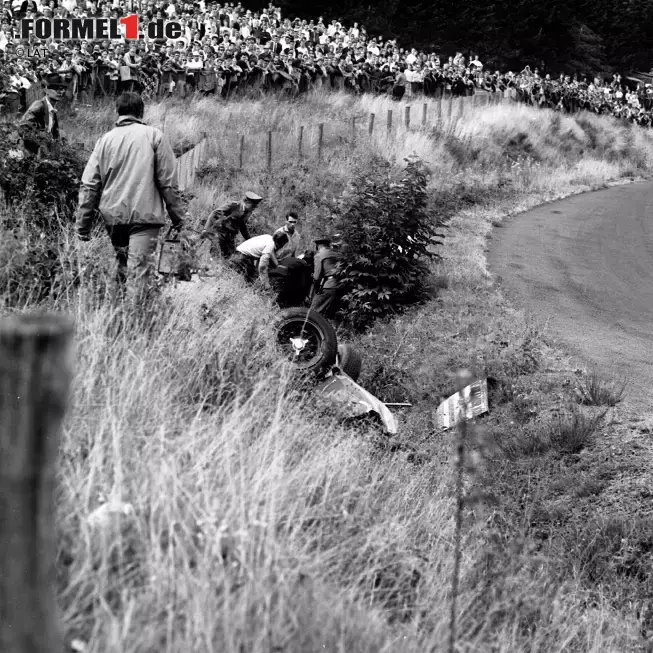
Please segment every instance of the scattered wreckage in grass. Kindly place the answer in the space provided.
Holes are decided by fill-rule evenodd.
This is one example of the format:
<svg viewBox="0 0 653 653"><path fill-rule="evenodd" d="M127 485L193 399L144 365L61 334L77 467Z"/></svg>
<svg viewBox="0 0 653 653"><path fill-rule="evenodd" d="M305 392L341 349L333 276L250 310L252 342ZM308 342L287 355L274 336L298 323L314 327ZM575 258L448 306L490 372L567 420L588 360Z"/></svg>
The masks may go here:
<svg viewBox="0 0 653 653"><path fill-rule="evenodd" d="M393 413L389 410L388 405L410 406L410 404L386 404L356 383L360 374L362 361L359 353L349 345L337 343L336 333L327 320L314 310L298 307L283 310L275 323L276 344L286 358L300 370L313 373L319 378L315 391L332 400L336 406L339 414L344 419L372 416L379 420L388 434L395 435L398 431L397 421ZM435 423L439 430L448 430L464 420L473 418L488 412L488 393L487 378L474 381L441 403L435 413Z"/></svg>
<svg viewBox="0 0 653 653"><path fill-rule="evenodd" d="M388 434L395 435L398 431L396 418L386 405L356 382L360 374L362 362L360 354L350 345L338 344L334 328L325 318L314 310L299 307L282 310L274 325L276 345L283 355L301 371L314 374L318 380L315 391L333 402L341 419L349 419L369 417L379 420Z"/></svg>
<svg viewBox="0 0 653 653"><path fill-rule="evenodd" d="M294 306L282 310L275 322L274 328L276 344L282 355L301 371L310 373L318 379L315 391L333 402L339 416L343 419L350 419L371 417L379 421L388 435L398 434L397 420L388 406L411 407L409 403L384 403L357 383L363 362L360 355L352 346L342 343L338 344L335 329L320 313L302 306ZM488 398L487 379L478 380L456 393L440 404L435 413L435 424L441 430L447 430L462 421L488 412ZM176 233L169 232L160 253L157 268L160 274L188 281L199 271L182 263L186 246ZM300 283L295 279L291 285L298 285L294 292L285 291L290 303L305 300L310 281L310 274L307 283Z"/></svg>

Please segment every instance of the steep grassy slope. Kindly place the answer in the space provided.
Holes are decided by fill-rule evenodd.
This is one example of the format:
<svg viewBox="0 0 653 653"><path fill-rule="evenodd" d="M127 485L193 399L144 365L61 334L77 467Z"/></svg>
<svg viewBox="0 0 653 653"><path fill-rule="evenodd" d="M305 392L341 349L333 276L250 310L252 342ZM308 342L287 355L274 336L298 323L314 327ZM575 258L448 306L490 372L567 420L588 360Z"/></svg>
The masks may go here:
<svg viewBox="0 0 653 653"><path fill-rule="evenodd" d="M190 204L197 228L212 205L252 187L266 195L253 229L276 227L289 207L299 207L305 241L329 223L334 201L376 154L400 166L407 155L418 154L432 168L432 210L451 219L442 262L432 272L438 295L431 303L355 338L366 358L362 383L386 401L413 401L414 408L402 416L402 434L395 447L372 431L345 428L333 422L327 408L291 386L289 372L268 347L274 307L218 263L215 278L164 289L151 305L123 316L100 280L112 257L104 236L82 250L62 236L60 256L85 269L87 285L58 297L55 308L73 312L77 321L77 370L61 455L59 502L59 595L68 637L82 640L92 652L179 651L445 651L448 632L454 508L450 437L434 432L432 414L440 398L451 392L454 372L463 366L498 378L496 421L477 431L467 486L486 485L500 504L471 503L466 517L460 600L460 651L633 651L638 635L637 619L603 589L590 592L581 575L561 574L561 552L538 549L529 527L535 505L525 487L552 465L546 449L526 459L499 445L531 437L519 395L534 387L535 373L556 361L561 373L540 386L533 408L542 412L562 386L568 369L541 330L500 296L486 270L484 252L488 231L508 212L628 176L647 174L653 163L653 138L645 132L588 114L573 118L517 107L478 108L463 117L389 134L378 128L370 139L362 129L352 145L349 119L400 107L383 99L334 96L299 101L148 106L146 120L164 126L175 145L208 131L214 151ZM262 154L238 171L235 132L242 131L251 142L275 128L278 159L268 172ZM306 161L296 162L297 127L328 123L323 163L316 164L314 145L306 144ZM112 115L110 110L81 112L66 130L89 141L111 125ZM128 502L134 511L113 519L102 538L85 524L88 514L104 502Z"/></svg>

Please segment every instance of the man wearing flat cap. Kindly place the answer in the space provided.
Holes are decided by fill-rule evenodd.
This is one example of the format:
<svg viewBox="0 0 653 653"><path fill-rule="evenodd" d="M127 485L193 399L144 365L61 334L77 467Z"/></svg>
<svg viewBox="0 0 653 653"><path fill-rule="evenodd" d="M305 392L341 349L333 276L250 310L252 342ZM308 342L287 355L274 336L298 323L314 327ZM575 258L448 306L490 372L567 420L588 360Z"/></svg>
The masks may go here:
<svg viewBox="0 0 653 653"><path fill-rule="evenodd" d="M66 89L66 85L57 73L46 78L46 86L45 97L32 103L23 116L19 123L23 136L25 148L31 153L36 154L40 147L38 133L47 133L55 140L59 140L60 136L56 105L64 96Z"/></svg>
<svg viewBox="0 0 653 653"><path fill-rule="evenodd" d="M249 240L250 236L247 223L248 218L263 198L254 192L248 191L241 200L228 202L212 211L208 218L202 235L212 238L211 255L216 257L218 247L223 257L228 258L236 252L236 237L239 232L245 240ZM217 236L217 248L215 241Z"/></svg>

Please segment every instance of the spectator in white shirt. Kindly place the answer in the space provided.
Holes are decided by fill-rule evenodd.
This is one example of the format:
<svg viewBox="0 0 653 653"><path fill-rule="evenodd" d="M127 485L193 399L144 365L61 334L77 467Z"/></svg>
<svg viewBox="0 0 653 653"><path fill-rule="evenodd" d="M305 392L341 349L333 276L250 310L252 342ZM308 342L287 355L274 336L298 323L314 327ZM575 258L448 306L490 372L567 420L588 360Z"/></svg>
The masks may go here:
<svg viewBox="0 0 653 653"><path fill-rule="evenodd" d="M479 60L478 55L474 55L474 56L473 60L469 62L469 66L473 71L478 72L480 73L483 69L483 65L481 61Z"/></svg>

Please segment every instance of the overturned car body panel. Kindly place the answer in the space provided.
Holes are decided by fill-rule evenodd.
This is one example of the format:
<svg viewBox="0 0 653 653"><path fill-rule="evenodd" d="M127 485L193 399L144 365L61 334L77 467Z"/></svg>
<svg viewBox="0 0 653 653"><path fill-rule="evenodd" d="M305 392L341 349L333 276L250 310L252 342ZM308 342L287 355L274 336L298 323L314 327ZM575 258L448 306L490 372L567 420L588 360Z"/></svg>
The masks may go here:
<svg viewBox="0 0 653 653"><path fill-rule="evenodd" d="M331 399L338 405L338 409L343 418L349 418L360 417L375 412L380 418L387 432L392 435L397 434L398 429L395 417L385 404L364 389L338 368L334 367L330 375L318 385L317 391Z"/></svg>

